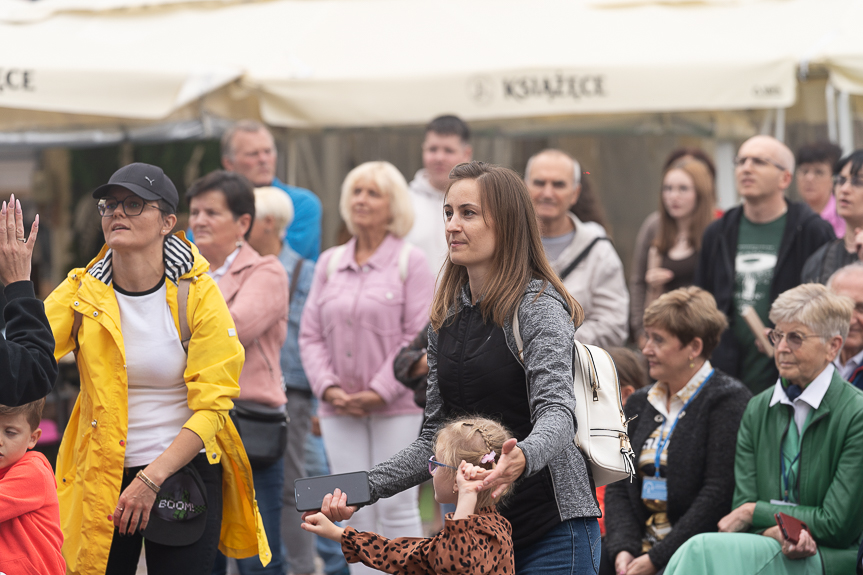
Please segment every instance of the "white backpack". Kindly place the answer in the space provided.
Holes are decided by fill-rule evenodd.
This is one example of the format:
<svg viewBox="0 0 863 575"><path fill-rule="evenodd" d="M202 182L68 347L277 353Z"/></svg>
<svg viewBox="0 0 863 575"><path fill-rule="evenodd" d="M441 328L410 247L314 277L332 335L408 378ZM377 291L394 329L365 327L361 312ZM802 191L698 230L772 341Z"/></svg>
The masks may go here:
<svg viewBox="0 0 863 575"><path fill-rule="evenodd" d="M576 404L575 413L577 424L575 443L589 463L594 481L597 487L628 478L632 480L635 473L633 455L627 430L627 421L621 403L618 375L613 360L607 351L597 346L583 344L574 339L573 376ZM520 334L517 306L512 321L519 357L523 364L523 341Z"/></svg>

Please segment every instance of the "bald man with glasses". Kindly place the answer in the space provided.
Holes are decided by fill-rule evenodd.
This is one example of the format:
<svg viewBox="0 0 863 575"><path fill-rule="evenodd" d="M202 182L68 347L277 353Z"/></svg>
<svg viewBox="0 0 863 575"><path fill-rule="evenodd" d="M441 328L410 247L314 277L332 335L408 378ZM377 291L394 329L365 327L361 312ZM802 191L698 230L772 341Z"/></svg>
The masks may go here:
<svg viewBox="0 0 863 575"><path fill-rule="evenodd" d="M713 294L720 310L728 316L730 325L710 360L716 367L741 380L756 394L768 388L776 381L777 373L772 357L766 355L755 345L755 337L740 314L748 307L752 307L765 325L770 326L768 314L771 305L779 294L800 284L801 272L806 259L821 246L835 237L832 227L803 203L790 201L784 196L793 178L795 166L794 156L790 149L778 140L769 136L759 135L749 139L741 146L735 159L735 181L742 203L726 212L722 218L712 223L705 232L694 283Z"/></svg>

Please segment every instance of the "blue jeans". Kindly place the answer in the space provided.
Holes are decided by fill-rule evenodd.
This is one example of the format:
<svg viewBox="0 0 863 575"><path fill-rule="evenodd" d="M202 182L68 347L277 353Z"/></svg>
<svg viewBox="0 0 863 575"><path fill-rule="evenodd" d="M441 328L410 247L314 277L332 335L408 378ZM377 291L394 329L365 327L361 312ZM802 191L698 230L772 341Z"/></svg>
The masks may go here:
<svg viewBox="0 0 863 575"><path fill-rule="evenodd" d="M267 566L263 567L259 558L255 556L237 560L238 567L242 575L283 575L284 569L282 560L280 527L281 523L282 497L284 478L284 461L281 457L277 462L267 468L259 469L253 469L253 476L255 493L270 548L273 558ZM212 575L225 575L227 564L225 556L219 552Z"/></svg>
<svg viewBox="0 0 863 575"><path fill-rule="evenodd" d="M515 572L519 575L581 575L598 573L601 550L601 543L599 526L596 518L576 518L561 523L548 532L541 540L525 548L515 551Z"/></svg>

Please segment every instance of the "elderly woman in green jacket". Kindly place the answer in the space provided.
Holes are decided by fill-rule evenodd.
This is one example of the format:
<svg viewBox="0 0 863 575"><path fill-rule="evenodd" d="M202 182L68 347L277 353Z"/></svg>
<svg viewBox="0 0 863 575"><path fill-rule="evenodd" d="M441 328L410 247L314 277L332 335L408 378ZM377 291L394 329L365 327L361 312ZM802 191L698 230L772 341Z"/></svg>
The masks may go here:
<svg viewBox="0 0 863 575"><path fill-rule="evenodd" d="M666 575L685 573L834 574L854 573L857 546L863 529L863 395L836 372L832 364L848 331L854 304L850 299L837 295L818 284L803 284L780 295L771 307L770 318L776 326L770 334L780 378L773 387L756 396L747 407L739 429L735 465L735 490L733 511L718 522L719 533L696 536L679 549L668 564ZM800 520L808 526L795 545L784 537L773 515L781 512Z"/></svg>

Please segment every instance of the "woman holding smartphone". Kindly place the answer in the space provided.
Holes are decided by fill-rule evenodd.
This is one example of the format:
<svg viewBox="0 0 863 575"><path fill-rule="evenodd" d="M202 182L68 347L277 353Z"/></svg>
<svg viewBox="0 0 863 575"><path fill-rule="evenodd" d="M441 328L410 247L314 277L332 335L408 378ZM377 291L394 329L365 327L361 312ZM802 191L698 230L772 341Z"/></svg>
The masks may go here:
<svg viewBox="0 0 863 575"><path fill-rule="evenodd" d="M567 292L546 260L533 207L523 180L510 169L474 162L454 167L443 205L449 253L432 306L429 336L426 418L419 438L395 456L370 470L371 499L387 498L430 478L427 466L436 432L448 421L466 413L499 418L515 437L505 443L496 469L484 473L484 487L496 496L516 481L511 499L499 506L501 514L512 523L516 571L519 575L580 573L598 569L600 553L599 510L593 495L585 461L574 443L575 425L572 371L574 330L584 317L581 307ZM325 499L321 511L331 519L342 520L354 513L339 492ZM517 308L523 345L523 361L519 357L511 320Z"/></svg>

